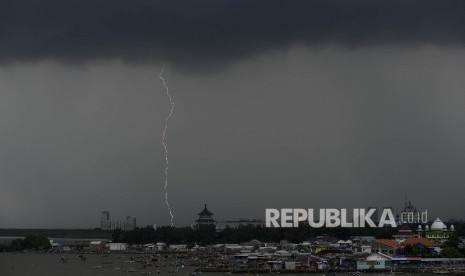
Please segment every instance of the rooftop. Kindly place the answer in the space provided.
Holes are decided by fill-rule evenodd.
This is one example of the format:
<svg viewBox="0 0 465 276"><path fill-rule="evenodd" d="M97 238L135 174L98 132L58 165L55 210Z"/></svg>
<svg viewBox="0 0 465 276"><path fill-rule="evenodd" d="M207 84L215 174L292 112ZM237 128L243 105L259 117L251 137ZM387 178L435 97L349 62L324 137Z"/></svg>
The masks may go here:
<svg viewBox="0 0 465 276"><path fill-rule="evenodd" d="M397 248L399 246L398 242L394 240L384 239L377 239L373 241L375 243L386 246L386 247Z"/></svg>
<svg viewBox="0 0 465 276"><path fill-rule="evenodd" d="M214 214L210 212L207 208L207 204L205 204L204 209L197 215L202 216L210 216L214 215Z"/></svg>
<svg viewBox="0 0 465 276"><path fill-rule="evenodd" d="M433 247L435 246L429 239L425 238L408 238L402 243L405 245L413 245L420 244L426 247Z"/></svg>

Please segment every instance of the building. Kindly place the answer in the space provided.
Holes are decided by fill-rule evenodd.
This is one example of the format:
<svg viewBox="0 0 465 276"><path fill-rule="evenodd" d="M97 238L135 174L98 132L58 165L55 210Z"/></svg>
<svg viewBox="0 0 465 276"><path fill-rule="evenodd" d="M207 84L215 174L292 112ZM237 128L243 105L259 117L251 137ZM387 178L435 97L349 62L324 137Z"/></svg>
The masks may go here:
<svg viewBox="0 0 465 276"><path fill-rule="evenodd" d="M112 251L122 251L127 250L127 244L125 243L110 243L109 246L109 250Z"/></svg>
<svg viewBox="0 0 465 276"><path fill-rule="evenodd" d="M433 243L438 245L443 243L448 240L451 235L455 232L455 228L452 224L449 229L443 221L438 217L431 225L431 226L426 225L425 224L424 229L420 224L417 230L420 236L425 237L431 240Z"/></svg>
<svg viewBox="0 0 465 276"><path fill-rule="evenodd" d="M207 204L205 204L204 209L198 214L199 218L196 221L196 228L199 229L203 229L207 228L211 226L215 226L215 221L212 217L214 214L210 212L207 208Z"/></svg>
<svg viewBox="0 0 465 276"><path fill-rule="evenodd" d="M436 246L430 239L422 237L410 237L405 239L400 242L396 240L382 239L378 239L373 241L372 246L372 253L381 253L390 256L400 255L427 256L431 256L435 254L436 250Z"/></svg>
<svg viewBox="0 0 465 276"><path fill-rule="evenodd" d="M50 241L53 248L58 250L60 251L64 251L83 250L88 249L92 250L96 249L96 244L97 240L88 238L50 238ZM97 241L102 243L99 245L106 245L111 240L107 239L100 239Z"/></svg>
<svg viewBox="0 0 465 276"><path fill-rule="evenodd" d="M101 220L100 224L101 230L111 230L110 224L110 215L109 211L103 211L101 214Z"/></svg>
<svg viewBox="0 0 465 276"><path fill-rule="evenodd" d="M114 229L119 229L123 231L133 231L136 227L136 218L130 217L132 216L127 216L125 220L111 220L110 217L110 212L108 211L103 211L101 215L101 230L105 231L116 230Z"/></svg>
<svg viewBox="0 0 465 276"><path fill-rule="evenodd" d="M380 253L373 253L366 258L366 260L358 260L357 263L357 270L385 270L389 268L391 268L391 260L390 256Z"/></svg>
<svg viewBox="0 0 465 276"><path fill-rule="evenodd" d="M412 238L416 238L420 236L418 234L413 232L411 228L407 225L402 225L399 229L397 233L393 234L393 238L399 243L401 243L408 239Z"/></svg>
<svg viewBox="0 0 465 276"><path fill-rule="evenodd" d="M107 243L108 242L99 240L97 241L91 241L89 245L89 250L95 252L102 252L106 249L106 245Z"/></svg>
<svg viewBox="0 0 465 276"><path fill-rule="evenodd" d="M421 256L430 256L434 255L436 250L436 246L432 243L432 241L426 238L410 238L406 240L402 243L402 247L403 255L408 255L407 248L407 246L410 246L411 248L415 248L417 253L417 254L414 255Z"/></svg>
<svg viewBox="0 0 465 276"><path fill-rule="evenodd" d="M388 255L393 255L397 254L400 245L397 241L393 240L385 239L377 239L372 242L372 252L385 254Z"/></svg>
<svg viewBox="0 0 465 276"><path fill-rule="evenodd" d="M357 270L361 271L366 270L386 270L390 269L391 271L399 269L401 270L408 269L411 271L421 269L421 270L434 268L439 269L447 267L454 269L455 268L462 269L465 262L465 258L425 258L415 257L395 256L391 256L381 253L373 253L366 258L366 260L357 260ZM444 270L439 270L438 273L447 275L454 274L450 271ZM386 275L393 275L391 272Z"/></svg>

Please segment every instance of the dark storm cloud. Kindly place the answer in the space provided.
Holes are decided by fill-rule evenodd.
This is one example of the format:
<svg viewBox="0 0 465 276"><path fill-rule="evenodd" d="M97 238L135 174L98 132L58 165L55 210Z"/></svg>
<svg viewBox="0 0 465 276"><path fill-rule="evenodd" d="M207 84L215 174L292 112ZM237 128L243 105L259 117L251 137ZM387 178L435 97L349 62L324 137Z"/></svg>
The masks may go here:
<svg viewBox="0 0 465 276"><path fill-rule="evenodd" d="M7 1L3 0L0 5L0 61L5 62L48 59L48 58L71 62L110 58L121 58L130 62L139 62L145 60L162 61L180 65L204 65L226 62L260 53L269 49L283 48L293 43L302 43L314 45L335 43L350 46L381 44L429 43L434 44L463 44L465 40L465 1L459 1L404 0L396 1L378 1L366 0L344 1L281 1L271 0L261 1L239 0L230 1L218 0L191 1L119 0L76 0L72 1L52 0L38 1L16 0Z"/></svg>

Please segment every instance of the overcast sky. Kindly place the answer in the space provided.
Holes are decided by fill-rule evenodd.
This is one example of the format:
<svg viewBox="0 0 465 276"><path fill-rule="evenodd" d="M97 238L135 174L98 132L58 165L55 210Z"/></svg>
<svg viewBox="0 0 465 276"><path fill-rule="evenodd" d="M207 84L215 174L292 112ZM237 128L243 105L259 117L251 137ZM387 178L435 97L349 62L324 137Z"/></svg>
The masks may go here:
<svg viewBox="0 0 465 276"><path fill-rule="evenodd" d="M428 209L432 221L435 217L464 219L465 143L465 3L461 1L212 1L10 1L0 0L0 228L91 228L99 226L100 211L108 210L115 219L135 215L140 226L169 224L169 215L164 202L164 153L161 140L165 117L169 111L169 102L158 75L165 63L165 77L175 103L175 111L169 122L167 141L169 153L169 199L175 214L175 226L191 225L206 202L217 219L264 218L264 208L303 208L389 206L400 212L406 193L418 209Z"/></svg>

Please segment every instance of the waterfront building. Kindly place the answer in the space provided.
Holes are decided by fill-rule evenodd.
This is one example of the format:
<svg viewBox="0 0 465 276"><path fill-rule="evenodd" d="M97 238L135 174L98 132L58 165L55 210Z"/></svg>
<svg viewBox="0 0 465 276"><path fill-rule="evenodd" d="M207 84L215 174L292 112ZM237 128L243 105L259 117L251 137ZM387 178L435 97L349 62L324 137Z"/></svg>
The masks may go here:
<svg viewBox="0 0 465 276"><path fill-rule="evenodd" d="M198 229L202 229L207 228L211 226L215 226L215 221L212 217L214 214L210 212L207 208L207 204L205 204L204 209L198 214L199 218L196 221L196 228Z"/></svg>
<svg viewBox="0 0 465 276"><path fill-rule="evenodd" d="M373 253L366 258L366 260L358 260L357 263L357 270L384 270L390 268L391 268L391 258L387 255L380 253Z"/></svg>
<svg viewBox="0 0 465 276"><path fill-rule="evenodd" d="M357 260L357 270L385 270L389 269L393 270L400 269L400 270L405 269L415 270L419 269L448 267L454 269L463 269L465 262L465 258L425 258L415 257L393 256L388 255L381 253L373 253L364 260ZM450 275L453 271L443 270L438 270L438 273Z"/></svg>
<svg viewBox="0 0 465 276"><path fill-rule="evenodd" d="M97 239L99 240L88 238L51 238L50 241L52 248L62 251L83 250L87 248L96 248L90 245L93 243L100 242L105 245L111 240L107 239Z"/></svg>

